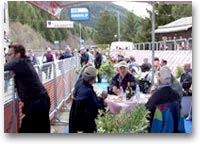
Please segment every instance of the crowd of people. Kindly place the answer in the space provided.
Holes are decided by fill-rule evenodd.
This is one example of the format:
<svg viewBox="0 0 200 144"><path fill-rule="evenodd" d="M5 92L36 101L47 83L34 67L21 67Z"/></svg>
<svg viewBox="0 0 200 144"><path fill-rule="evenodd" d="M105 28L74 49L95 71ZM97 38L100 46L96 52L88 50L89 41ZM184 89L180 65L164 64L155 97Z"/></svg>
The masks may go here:
<svg viewBox="0 0 200 144"><path fill-rule="evenodd" d="M155 58L154 61L154 67L148 62L148 58L144 58L144 64L138 65L134 57L127 58L122 55L118 55L118 59L110 59L110 62L115 64L115 74L112 79L108 87L108 91L103 93L104 95L111 94L118 96L120 95L121 91L125 91L125 90L129 81L133 91L135 91L137 85L141 85L140 87L140 91L145 93L149 93L151 96L148 101L145 105L150 112L150 117L149 119L150 123L149 132L151 132L151 128L154 115L156 108L162 104L176 104L176 110L174 109L174 113L176 113L176 117L179 117L181 115L178 115L181 110L181 101L185 91L188 91L187 96L192 96L191 90L192 80L192 71L189 64L184 64L184 73L182 73L180 80L176 79L172 73L167 65L167 60L163 59ZM98 97L95 93L93 97L88 93L94 93L93 89L90 92L86 93L80 90L81 85L79 85L79 88L75 87L75 93L73 103L77 103L78 100L81 107L81 103L85 103L85 101L89 102L93 101L93 104L89 105L96 105L96 111L92 118L93 122L97 115L97 109L101 109L106 106L102 101L105 97L98 102ZM81 122L76 121L72 121L73 118L80 119L84 119L83 112L78 115L77 112L75 117L74 108L72 109L70 115L70 122L77 126L78 124L81 128L90 123L85 121L81 127L80 124ZM79 80L87 83L87 81L84 77L84 75L93 76L93 82L95 82L95 77L98 73L89 71L89 68L95 70L94 66L90 65L83 70L82 75L82 79ZM83 111L86 109L87 113L91 112L95 109L90 109L87 104L80 108L72 104L72 107ZM173 129L174 132L184 132L184 126L178 128L178 124L176 126L177 129ZM88 128L78 129L82 132L88 132ZM191 113L188 116L187 120L192 120ZM93 123L93 132L96 131L95 127L95 123ZM142 73L142 75L138 80L138 73ZM148 86L140 82L148 82ZM92 82L87 86L92 88ZM152 77L152 72L154 70L155 74ZM69 131L72 132L78 132L77 128L76 131ZM151 83L153 78L154 84ZM83 96L88 97L83 99ZM98 67L96 67L96 70L98 70ZM184 86L186 84L187 88ZM185 81L185 83L182 82ZM101 105L101 107L98 106Z"/></svg>
<svg viewBox="0 0 200 144"><path fill-rule="evenodd" d="M103 63L104 55L97 46L89 50L82 46L78 54L80 58L80 63L83 68L75 85L69 119L69 132L72 133L82 132L87 133L91 133L96 132L95 118L97 117L99 109L105 109L106 105L104 101L107 98L108 94L113 94L117 96L126 89L128 82L130 82L130 86L134 92L138 84L140 87L140 91L144 93L149 93L151 96L145 106L150 112L150 128L152 123L155 110L161 104L177 102L177 106L181 108L181 100L184 95L192 95L192 70L190 64L184 64L184 73L181 75L180 80L177 80L170 71L169 67L167 65L167 60L162 59L161 63L159 58L155 58L153 67L148 61L148 58L144 58L143 64L139 65L133 56L129 58L119 54L117 59L110 59L110 63L115 64L115 73L108 87L108 91L103 91L99 97L93 89L93 86L96 82L101 83L103 77L97 72ZM50 121L49 117L50 99L47 91L42 84L33 66L39 63L32 50L28 50L28 54L26 57L26 51L23 45L10 45L6 58L6 62L4 66L4 71L11 71L11 73L15 79L15 84L20 99L24 104L22 111L25 116L22 121L20 132L43 132L50 133ZM63 53L56 52L56 58L54 58L50 48L47 48L47 53L44 54L43 59L43 63L53 62L56 59L61 60L75 56L68 45ZM49 67L49 73L45 75L47 76L51 75L51 68ZM190 113L188 120L192 119L192 113ZM154 71L155 75L152 75L152 71ZM151 83L153 79L155 83Z"/></svg>

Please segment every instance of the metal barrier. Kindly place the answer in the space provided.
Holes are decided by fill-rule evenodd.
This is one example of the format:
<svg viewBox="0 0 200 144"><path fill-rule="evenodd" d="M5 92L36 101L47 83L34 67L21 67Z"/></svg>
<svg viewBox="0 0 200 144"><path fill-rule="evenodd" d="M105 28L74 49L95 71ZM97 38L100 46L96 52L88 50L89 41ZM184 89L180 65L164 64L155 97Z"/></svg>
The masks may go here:
<svg viewBox="0 0 200 144"><path fill-rule="evenodd" d="M187 38L189 39L182 39L168 40L155 42L155 45L154 50L192 50L192 38ZM150 42L144 42L142 43L135 43L135 46L137 50L152 50L152 43Z"/></svg>
<svg viewBox="0 0 200 144"><path fill-rule="evenodd" d="M75 83L77 79L77 75L75 69L80 66L80 60L78 56L75 56L64 60L60 60L55 62L46 63L42 65L38 65L34 66L39 77L44 86L47 90L49 94L51 102L51 106L49 115L50 115L51 120L56 119L54 120L59 121L58 116L58 110L62 107L66 107L65 103L69 96L71 95L74 88ZM21 111L21 108L23 105L19 100L17 96L16 95L14 84L14 80L10 72L4 72L4 126L4 132L7 133L14 133L18 132L18 129L20 125L23 115Z"/></svg>

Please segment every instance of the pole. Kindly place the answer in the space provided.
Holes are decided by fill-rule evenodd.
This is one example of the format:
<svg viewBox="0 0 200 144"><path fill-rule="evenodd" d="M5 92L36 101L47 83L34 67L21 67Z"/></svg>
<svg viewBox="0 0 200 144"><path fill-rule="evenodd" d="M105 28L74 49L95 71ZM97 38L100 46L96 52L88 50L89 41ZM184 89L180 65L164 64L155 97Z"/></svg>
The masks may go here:
<svg viewBox="0 0 200 144"><path fill-rule="evenodd" d="M81 47L81 23L79 21L79 25L80 35L80 49Z"/></svg>
<svg viewBox="0 0 200 144"><path fill-rule="evenodd" d="M155 38L155 3L153 0L152 5L152 78L151 82L152 80L152 85L154 85L154 52Z"/></svg>
<svg viewBox="0 0 200 144"><path fill-rule="evenodd" d="M120 36L121 38L120 31L120 21L119 10L118 13L118 18L117 16L118 24L118 41L120 41Z"/></svg>

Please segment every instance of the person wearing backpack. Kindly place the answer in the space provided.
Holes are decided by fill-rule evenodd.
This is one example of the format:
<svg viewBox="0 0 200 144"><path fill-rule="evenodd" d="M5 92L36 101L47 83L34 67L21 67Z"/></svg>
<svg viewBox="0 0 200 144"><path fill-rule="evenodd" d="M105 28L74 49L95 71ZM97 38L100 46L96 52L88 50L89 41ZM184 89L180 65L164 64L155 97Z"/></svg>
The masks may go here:
<svg viewBox="0 0 200 144"><path fill-rule="evenodd" d="M186 96L192 96L192 90L191 92L190 88L192 84L192 72L191 65L189 64L184 64L183 68L184 66L184 73L182 73L180 79L180 83L182 84L183 90L183 95Z"/></svg>

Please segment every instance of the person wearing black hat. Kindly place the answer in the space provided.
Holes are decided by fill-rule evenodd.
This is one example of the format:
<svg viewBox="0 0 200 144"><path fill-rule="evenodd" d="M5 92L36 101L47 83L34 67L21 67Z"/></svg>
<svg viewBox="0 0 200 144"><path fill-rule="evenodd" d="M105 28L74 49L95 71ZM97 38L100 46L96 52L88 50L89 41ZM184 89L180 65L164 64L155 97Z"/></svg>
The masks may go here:
<svg viewBox="0 0 200 144"><path fill-rule="evenodd" d="M69 121L69 133L76 133L80 132L87 133L92 133L96 132L96 127L95 118L97 117L99 108L100 109L104 109L105 105L104 104L104 100L107 96L107 93L103 92L101 95L101 97L97 97L97 95L93 89L92 83L93 84L94 84L96 80L97 73L96 69L92 66L88 66L84 71L82 75L82 79L80 79L78 83L75 86L75 90L72 105L70 112Z"/></svg>

